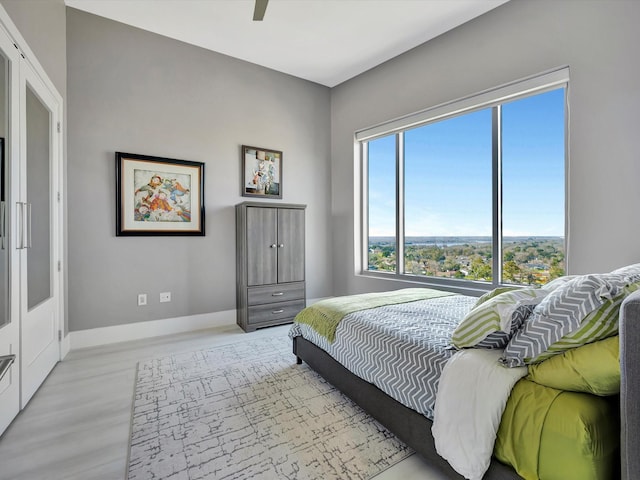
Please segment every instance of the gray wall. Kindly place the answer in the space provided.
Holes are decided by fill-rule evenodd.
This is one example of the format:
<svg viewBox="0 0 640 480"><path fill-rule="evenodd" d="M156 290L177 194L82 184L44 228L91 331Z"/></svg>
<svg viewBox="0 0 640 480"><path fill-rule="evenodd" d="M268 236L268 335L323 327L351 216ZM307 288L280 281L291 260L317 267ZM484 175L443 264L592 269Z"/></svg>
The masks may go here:
<svg viewBox="0 0 640 480"><path fill-rule="evenodd" d="M63 0L0 0L3 6L57 89L64 99L66 92L67 73L66 56L66 8Z"/></svg>
<svg viewBox="0 0 640 480"><path fill-rule="evenodd" d="M150 320L235 309L235 204L248 199L240 195L240 145L245 144L283 150L283 202L307 204L306 246L307 250L307 295L311 298L331 295L330 214L330 92L328 88L69 8L67 12L67 39L69 130L68 166L69 200L69 326L71 331ZM205 162L206 237L115 237L115 151L134 153ZM136 303L137 293L148 293L150 305L139 308ZM172 291L172 302L159 304L159 292Z"/></svg>
<svg viewBox="0 0 640 480"><path fill-rule="evenodd" d="M332 89L332 163L333 269L334 295L403 287L402 282L361 278L354 274L354 181L354 131L563 65L570 65L569 194L569 226L568 263L569 273L608 271L615 267L640 261L640 223L637 209L640 204L640 174L638 120L640 108L640 57L637 52L640 41L640 1L542 0L514 0L417 48Z"/></svg>

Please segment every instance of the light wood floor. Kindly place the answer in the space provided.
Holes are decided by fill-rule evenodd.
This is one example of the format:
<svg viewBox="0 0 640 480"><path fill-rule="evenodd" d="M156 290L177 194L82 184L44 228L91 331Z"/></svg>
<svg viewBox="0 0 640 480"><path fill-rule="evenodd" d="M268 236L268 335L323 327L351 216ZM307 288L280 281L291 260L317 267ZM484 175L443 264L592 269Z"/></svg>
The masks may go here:
<svg viewBox="0 0 640 480"><path fill-rule="evenodd" d="M274 327L247 334L234 325L215 329L72 351L54 369L27 406L18 416L0 439L0 480L120 480L125 478L130 420L136 365L138 361L182 351L192 351L212 346L242 341L260 336L286 335L290 326ZM443 478L432 471L420 457L413 455L375 478L377 480L439 480Z"/></svg>

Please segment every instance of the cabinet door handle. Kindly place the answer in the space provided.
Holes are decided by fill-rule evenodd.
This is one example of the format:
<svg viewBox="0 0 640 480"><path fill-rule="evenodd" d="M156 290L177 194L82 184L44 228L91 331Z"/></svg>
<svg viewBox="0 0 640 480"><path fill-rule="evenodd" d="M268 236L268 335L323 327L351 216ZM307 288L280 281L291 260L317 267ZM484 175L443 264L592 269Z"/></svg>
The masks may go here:
<svg viewBox="0 0 640 480"><path fill-rule="evenodd" d="M282 248L285 246L283 244L279 244L278 247L278 248Z"/></svg>
<svg viewBox="0 0 640 480"><path fill-rule="evenodd" d="M275 248L278 246L276 244L272 244L271 246L270 244L270 248Z"/></svg>
<svg viewBox="0 0 640 480"><path fill-rule="evenodd" d="M282 309L278 310L272 311L272 314L279 314L284 312L284 309Z"/></svg>
<svg viewBox="0 0 640 480"><path fill-rule="evenodd" d="M284 292L279 292L275 293L272 293L272 296L283 296L284 294Z"/></svg>

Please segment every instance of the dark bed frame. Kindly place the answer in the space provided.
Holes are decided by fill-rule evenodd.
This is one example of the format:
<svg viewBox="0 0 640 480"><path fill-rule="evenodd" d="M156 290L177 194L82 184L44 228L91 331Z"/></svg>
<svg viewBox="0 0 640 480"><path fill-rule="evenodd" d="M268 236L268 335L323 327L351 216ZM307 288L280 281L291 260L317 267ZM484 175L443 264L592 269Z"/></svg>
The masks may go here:
<svg viewBox="0 0 640 480"><path fill-rule="evenodd" d="M432 422L424 416L396 401L372 384L361 379L350 372L320 348L301 337L295 337L293 343L293 352L297 357L297 364L304 362L352 400L409 446L440 470L450 479L463 479L436 451L431 431ZM620 352L621 374L620 416L621 436L621 479L626 480L640 480L640 291L636 291L622 303L620 317ZM512 468L493 459L484 479L489 480L516 480L521 478Z"/></svg>

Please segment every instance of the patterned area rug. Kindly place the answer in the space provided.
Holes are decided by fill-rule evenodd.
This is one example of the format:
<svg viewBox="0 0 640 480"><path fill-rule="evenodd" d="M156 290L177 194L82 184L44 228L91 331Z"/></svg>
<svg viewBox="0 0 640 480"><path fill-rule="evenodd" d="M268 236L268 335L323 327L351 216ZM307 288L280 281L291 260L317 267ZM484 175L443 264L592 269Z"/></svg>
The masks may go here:
<svg viewBox="0 0 640 480"><path fill-rule="evenodd" d="M412 454L410 449L304 364L296 366L289 338L276 337L259 339L141 362L138 367L132 422L128 470L128 480L169 479L173 480L222 479L319 479L369 479Z"/></svg>

